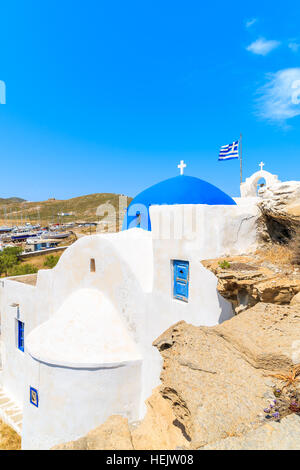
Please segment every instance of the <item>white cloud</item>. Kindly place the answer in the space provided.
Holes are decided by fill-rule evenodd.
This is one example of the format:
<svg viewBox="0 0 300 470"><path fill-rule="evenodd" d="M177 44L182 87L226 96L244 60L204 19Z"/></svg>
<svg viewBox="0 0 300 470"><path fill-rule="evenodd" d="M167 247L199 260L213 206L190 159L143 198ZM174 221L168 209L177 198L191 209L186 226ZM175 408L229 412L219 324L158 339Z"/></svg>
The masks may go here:
<svg viewBox="0 0 300 470"><path fill-rule="evenodd" d="M265 119L283 124L284 124L286 120L294 117L300 115L300 68L290 68L281 70L273 74L269 74L267 78L267 83L258 91L260 95L257 101L258 111L259 116Z"/></svg>
<svg viewBox="0 0 300 470"><path fill-rule="evenodd" d="M288 44L288 47L294 52L298 52L298 50L300 46L300 44L295 42L292 42Z"/></svg>
<svg viewBox="0 0 300 470"><path fill-rule="evenodd" d="M263 38L259 38L247 47L247 50L255 54L261 55L265 56L266 55L281 44L279 41L273 40L267 40Z"/></svg>
<svg viewBox="0 0 300 470"><path fill-rule="evenodd" d="M253 18L245 21L247 22L245 24L247 29L248 28L249 28L257 22L257 18Z"/></svg>

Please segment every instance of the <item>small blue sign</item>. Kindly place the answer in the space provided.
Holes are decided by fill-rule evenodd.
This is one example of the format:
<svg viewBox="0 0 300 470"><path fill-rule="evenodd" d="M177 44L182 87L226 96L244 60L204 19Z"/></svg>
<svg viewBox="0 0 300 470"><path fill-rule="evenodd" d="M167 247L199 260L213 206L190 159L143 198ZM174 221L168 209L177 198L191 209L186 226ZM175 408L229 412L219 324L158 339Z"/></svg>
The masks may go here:
<svg viewBox="0 0 300 470"><path fill-rule="evenodd" d="M32 387L30 387L30 403L37 407L39 406L39 404L38 391Z"/></svg>

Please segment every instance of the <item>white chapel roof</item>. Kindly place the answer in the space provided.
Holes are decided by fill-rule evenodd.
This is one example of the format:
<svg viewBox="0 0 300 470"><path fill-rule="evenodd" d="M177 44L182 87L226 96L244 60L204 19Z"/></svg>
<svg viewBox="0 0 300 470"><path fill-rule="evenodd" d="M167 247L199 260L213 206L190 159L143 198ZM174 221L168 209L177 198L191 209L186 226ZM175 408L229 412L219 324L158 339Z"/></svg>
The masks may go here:
<svg viewBox="0 0 300 470"><path fill-rule="evenodd" d="M94 368L121 365L134 361L140 361L141 357L136 345L127 332L126 327L115 308L103 293L95 289L83 288L71 294L53 316L46 322L40 325L29 334L25 340L27 352L36 359L43 362L67 367L82 368Z"/></svg>

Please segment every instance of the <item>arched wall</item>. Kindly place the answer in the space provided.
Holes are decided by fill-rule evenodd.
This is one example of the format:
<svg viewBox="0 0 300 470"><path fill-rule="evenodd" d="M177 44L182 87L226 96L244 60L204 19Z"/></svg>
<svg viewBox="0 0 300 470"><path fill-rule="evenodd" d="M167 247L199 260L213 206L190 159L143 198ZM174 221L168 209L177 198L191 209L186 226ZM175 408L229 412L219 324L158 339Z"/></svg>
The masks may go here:
<svg viewBox="0 0 300 470"><path fill-rule="evenodd" d="M266 180L266 186L268 187L274 184L275 183L279 182L278 177L277 175L274 175L266 171L262 170L255 173L250 177L246 178L245 182L240 185L241 198L242 197L256 197L257 195L257 185L258 181L262 178Z"/></svg>
<svg viewBox="0 0 300 470"><path fill-rule="evenodd" d="M151 234L143 230L136 229L116 234L100 234L82 238L68 248L63 254L59 262L52 272L52 283L44 293L45 302L48 298L53 298L52 313L58 310L62 303L71 293L80 288L89 287L100 290L111 300L127 325L128 330L137 342L140 334L138 329L142 328L141 321L144 317L145 299L144 301L145 292L151 291L153 278L153 260ZM90 272L90 258L95 259L95 272Z"/></svg>

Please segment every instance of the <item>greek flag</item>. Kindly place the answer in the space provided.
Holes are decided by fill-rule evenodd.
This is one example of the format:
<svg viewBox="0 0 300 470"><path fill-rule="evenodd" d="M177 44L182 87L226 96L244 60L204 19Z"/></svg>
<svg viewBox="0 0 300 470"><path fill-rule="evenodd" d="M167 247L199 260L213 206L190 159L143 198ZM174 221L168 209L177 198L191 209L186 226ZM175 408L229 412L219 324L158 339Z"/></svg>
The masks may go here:
<svg viewBox="0 0 300 470"><path fill-rule="evenodd" d="M221 147L219 154L219 159L217 160L221 160L238 159L239 157L239 141L236 141L231 144L226 145Z"/></svg>

